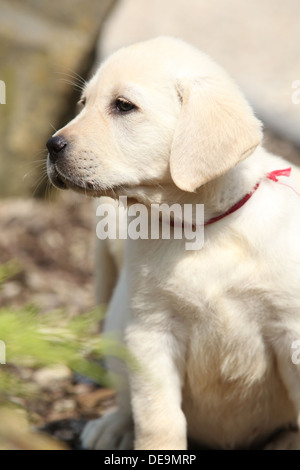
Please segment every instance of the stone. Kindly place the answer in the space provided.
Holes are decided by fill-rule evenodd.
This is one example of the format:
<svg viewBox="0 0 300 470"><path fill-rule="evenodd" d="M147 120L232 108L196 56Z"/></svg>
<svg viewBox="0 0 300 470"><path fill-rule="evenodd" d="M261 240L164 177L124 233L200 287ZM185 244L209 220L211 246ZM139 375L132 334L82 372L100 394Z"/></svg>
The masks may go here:
<svg viewBox="0 0 300 470"><path fill-rule="evenodd" d="M115 0L53 0L49 2L41 2L37 0L2 0L0 6L0 81L1 85L0 114L0 196L31 196L44 191L46 152L45 143L57 127L69 119L68 114L73 111L70 104L76 102L74 88L68 81L74 81L80 86L81 80L77 74L85 76L93 61L93 53L98 35L109 8L114 4Z"/></svg>
<svg viewBox="0 0 300 470"><path fill-rule="evenodd" d="M57 387L58 383L60 383L71 379L72 375L72 371L66 366L62 364L57 365L44 367L39 369L33 374L33 381L43 388L50 388Z"/></svg>

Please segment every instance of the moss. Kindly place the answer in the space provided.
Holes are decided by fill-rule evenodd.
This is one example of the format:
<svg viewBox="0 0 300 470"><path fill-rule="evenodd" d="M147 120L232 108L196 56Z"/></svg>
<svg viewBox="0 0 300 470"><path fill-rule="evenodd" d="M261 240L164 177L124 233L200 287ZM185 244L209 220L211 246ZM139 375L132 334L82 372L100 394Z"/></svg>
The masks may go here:
<svg viewBox="0 0 300 470"><path fill-rule="evenodd" d="M26 395L26 386L21 385L14 374L14 369L24 366L36 368L52 365L63 364L103 385L111 385L111 379L99 364L99 360L106 355L115 356L125 361L133 367L137 366L131 358L126 348L110 337L101 337L98 330L100 321L103 317L104 312L99 308L74 318L69 318L64 311L56 311L40 315L39 310L36 306L29 305L21 309L0 308L0 335L1 345L5 347L6 359L0 366L0 405L7 402L10 395L15 396L21 393ZM18 266L14 261L0 267L0 285L11 276L17 272Z"/></svg>

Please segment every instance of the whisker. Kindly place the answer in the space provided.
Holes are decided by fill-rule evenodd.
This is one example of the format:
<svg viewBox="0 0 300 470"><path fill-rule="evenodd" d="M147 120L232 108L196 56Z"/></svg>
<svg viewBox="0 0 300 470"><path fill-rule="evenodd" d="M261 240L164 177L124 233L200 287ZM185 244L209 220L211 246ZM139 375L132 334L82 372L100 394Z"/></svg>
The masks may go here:
<svg viewBox="0 0 300 470"><path fill-rule="evenodd" d="M39 167L35 167L31 169L23 175L23 180L27 179L28 177L34 173L36 173L38 169L42 169L44 165L40 165ZM45 171L44 169L43 171Z"/></svg>
<svg viewBox="0 0 300 470"><path fill-rule="evenodd" d="M31 165L36 163L34 162L39 162L46 161L46 158L48 151L46 148L43 148L38 151L32 156L32 160L28 161L29 162L24 162L24 165ZM43 157L41 158L36 158L38 157Z"/></svg>
<svg viewBox="0 0 300 470"><path fill-rule="evenodd" d="M156 186L164 192L167 190L159 183L158 182Z"/></svg>
<svg viewBox="0 0 300 470"><path fill-rule="evenodd" d="M73 86L75 88L81 91L82 92L84 88L83 86L71 81L72 80L63 79L65 78L59 78L61 79L57 79L63 82Z"/></svg>
<svg viewBox="0 0 300 470"><path fill-rule="evenodd" d="M111 191L112 191L115 198L116 200L117 198L117 196L113 187L112 185L111 187Z"/></svg>
<svg viewBox="0 0 300 470"><path fill-rule="evenodd" d="M32 167L38 168L41 167L46 164L46 158L41 158L43 159L40 159L28 162L24 162L22 165L22 169L24 166L24 169L29 166Z"/></svg>
<svg viewBox="0 0 300 470"><path fill-rule="evenodd" d="M49 124L56 133L57 131L57 130L49 120L48 122ZM45 150L47 152L48 152L46 148Z"/></svg>
<svg viewBox="0 0 300 470"><path fill-rule="evenodd" d="M80 75L75 71L65 66L65 69L70 71L72 73L70 74L69 74L65 72L55 72L55 73L67 76L74 79L75 80L77 80L77 82L82 84L84 85L86 84L86 80Z"/></svg>
<svg viewBox="0 0 300 470"><path fill-rule="evenodd" d="M124 189L123 185L120 185L121 191L122 189L125 193L125 187Z"/></svg>
<svg viewBox="0 0 300 470"><path fill-rule="evenodd" d="M22 163L22 168L25 173L23 177L24 180L29 177L32 173L37 172L35 173L40 173L40 170L46 171L47 160L46 159L46 154L43 158L39 159L34 159L33 161ZM40 155L41 151L37 153Z"/></svg>
<svg viewBox="0 0 300 470"><path fill-rule="evenodd" d="M53 192L54 194L54 188L52 184L50 182L48 178L46 185L45 194L45 198L50 204L52 197Z"/></svg>
<svg viewBox="0 0 300 470"><path fill-rule="evenodd" d="M35 185L35 187L32 194L32 197L34 197L37 191L46 180L47 176L47 172L46 172L42 174L39 178Z"/></svg>

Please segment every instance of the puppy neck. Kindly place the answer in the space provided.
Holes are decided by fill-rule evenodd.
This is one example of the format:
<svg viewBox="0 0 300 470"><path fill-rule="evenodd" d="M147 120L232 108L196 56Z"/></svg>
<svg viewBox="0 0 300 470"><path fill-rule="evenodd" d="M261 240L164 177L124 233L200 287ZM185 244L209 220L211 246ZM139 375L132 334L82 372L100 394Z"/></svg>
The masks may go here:
<svg viewBox="0 0 300 470"><path fill-rule="evenodd" d="M171 180L161 183L141 186L127 190L128 205L135 203L141 203L150 208L152 204L167 204L169 207L176 203L181 205L188 204L204 204L204 220L205 222L214 217L226 211L240 200L247 194L251 192L264 175L264 168L262 168L261 149L257 149L252 155L225 174L207 183L193 192L185 192L178 188Z"/></svg>

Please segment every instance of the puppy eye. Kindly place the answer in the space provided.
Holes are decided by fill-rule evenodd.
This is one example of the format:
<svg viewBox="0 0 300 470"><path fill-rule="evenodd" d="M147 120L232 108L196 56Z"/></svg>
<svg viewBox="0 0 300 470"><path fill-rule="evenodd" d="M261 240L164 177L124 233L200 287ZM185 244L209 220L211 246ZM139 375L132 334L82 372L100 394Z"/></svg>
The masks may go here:
<svg viewBox="0 0 300 470"><path fill-rule="evenodd" d="M78 102L77 104L82 107L84 107L86 103L86 98L84 97L82 97Z"/></svg>
<svg viewBox="0 0 300 470"><path fill-rule="evenodd" d="M126 113L133 110L134 109L136 109L136 107L133 103L126 99L119 97L121 98L117 98L115 102L115 108L118 112L125 113Z"/></svg>

